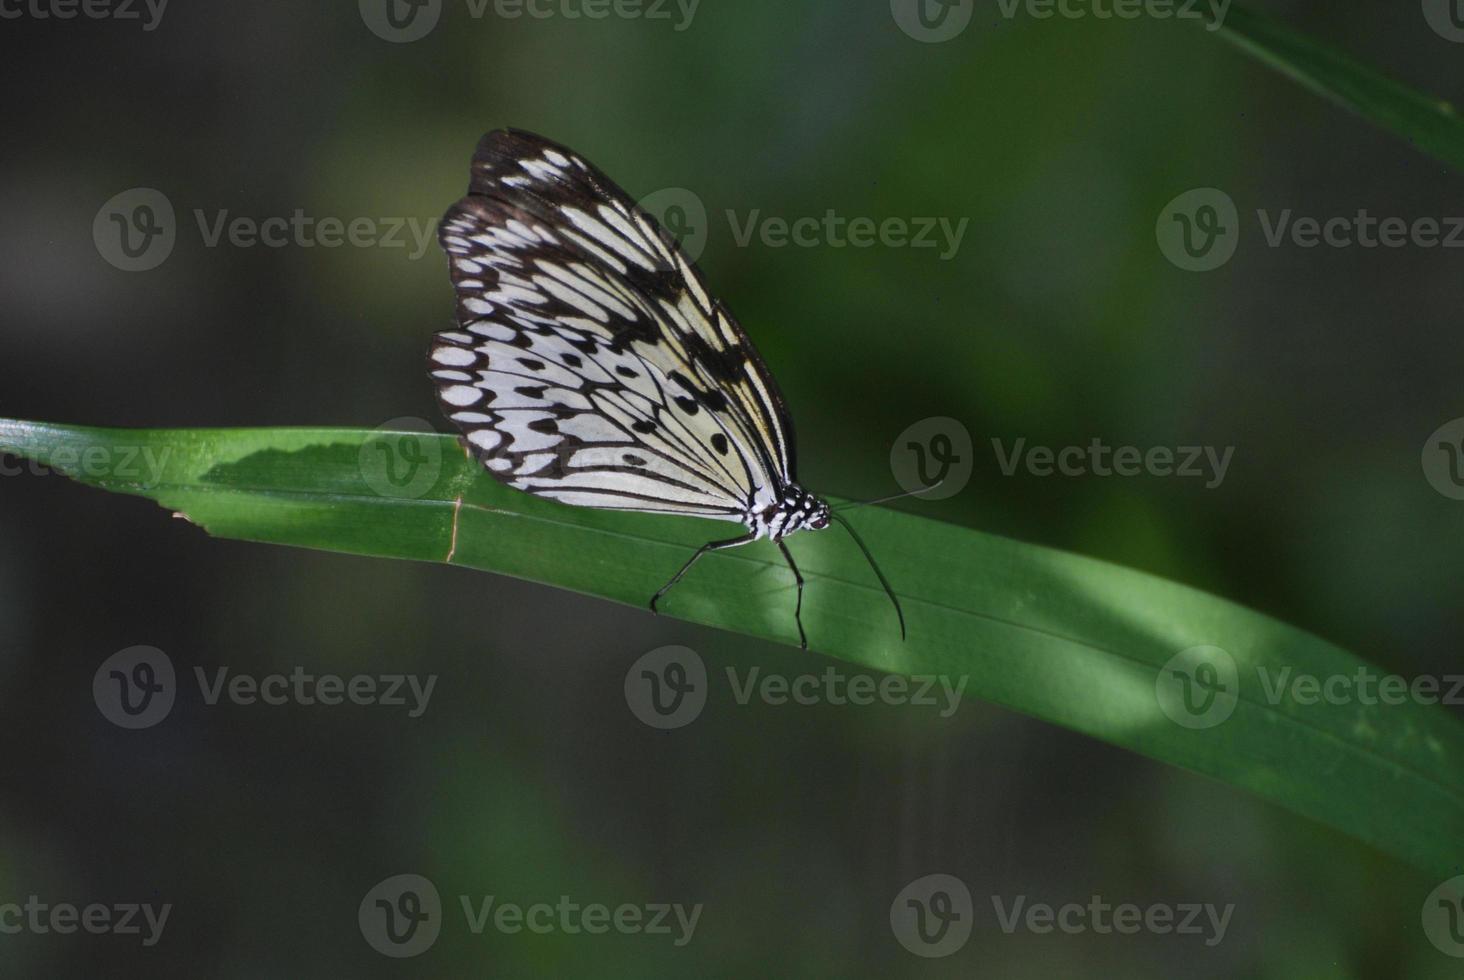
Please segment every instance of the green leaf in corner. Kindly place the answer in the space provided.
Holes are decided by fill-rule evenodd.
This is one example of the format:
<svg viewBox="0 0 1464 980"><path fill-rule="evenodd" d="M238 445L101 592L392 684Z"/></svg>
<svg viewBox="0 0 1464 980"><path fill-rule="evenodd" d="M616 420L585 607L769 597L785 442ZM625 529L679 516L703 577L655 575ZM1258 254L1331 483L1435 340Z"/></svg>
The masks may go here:
<svg viewBox="0 0 1464 980"><path fill-rule="evenodd" d="M1464 125L1453 105L1415 90L1313 38L1290 29L1268 17L1232 5L1216 33L1249 54L1312 91L1347 108L1380 127L1405 138L1420 149L1457 168L1464 169ZM1416 5L1408 10L1417 17Z"/></svg>

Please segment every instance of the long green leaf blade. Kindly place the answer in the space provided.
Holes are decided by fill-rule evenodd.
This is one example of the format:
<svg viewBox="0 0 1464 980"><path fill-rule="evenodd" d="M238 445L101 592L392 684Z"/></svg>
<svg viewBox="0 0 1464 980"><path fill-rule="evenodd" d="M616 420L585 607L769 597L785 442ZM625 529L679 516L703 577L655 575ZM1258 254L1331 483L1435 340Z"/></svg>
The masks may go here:
<svg viewBox="0 0 1464 980"><path fill-rule="evenodd" d="M902 598L909 622L909 641L900 642L892 610L854 544L836 531L790 539L808 583L804 617L813 649L880 671L965 678L972 694L1163 761L1207 774L1357 837L1436 875L1455 874L1464 816L1464 727L1442 710L1413 701L1310 705L1271 693L1286 677L1378 674L1360 659L1307 633L1199 591L1113 565L884 509L854 511L862 534ZM103 490L148 497L218 536L368 555L443 562L510 575L638 606L704 541L727 532L723 523L570 508L510 490L486 475L448 436L323 429L128 431L0 420L0 450L40 462ZM662 604L666 615L793 644L792 584L775 550L765 543L708 556ZM1208 728L1178 724L1160 702L1176 654L1194 647L1219 647L1235 665L1232 712Z"/></svg>

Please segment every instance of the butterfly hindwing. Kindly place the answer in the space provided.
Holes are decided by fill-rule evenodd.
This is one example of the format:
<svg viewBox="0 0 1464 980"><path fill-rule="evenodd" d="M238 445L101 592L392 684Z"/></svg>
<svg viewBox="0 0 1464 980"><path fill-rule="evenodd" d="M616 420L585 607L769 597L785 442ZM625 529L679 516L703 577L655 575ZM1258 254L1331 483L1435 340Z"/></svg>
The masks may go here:
<svg viewBox="0 0 1464 980"><path fill-rule="evenodd" d="M450 209L439 230L457 291L459 329L437 335L430 359L443 408L464 433L466 444L493 474L521 490L584 506L672 512L740 520L753 508L766 506L794 476L791 426L777 387L743 331L712 296L672 238L605 175L566 148L523 132L499 131L485 135L474 158L470 194Z"/></svg>

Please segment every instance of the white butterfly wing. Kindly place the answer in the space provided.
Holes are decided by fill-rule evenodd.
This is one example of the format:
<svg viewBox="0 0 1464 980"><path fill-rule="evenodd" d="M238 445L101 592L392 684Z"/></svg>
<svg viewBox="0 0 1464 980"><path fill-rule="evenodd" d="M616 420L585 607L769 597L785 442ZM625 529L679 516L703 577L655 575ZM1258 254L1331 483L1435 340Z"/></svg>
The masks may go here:
<svg viewBox="0 0 1464 980"><path fill-rule="evenodd" d="M706 287L671 237L606 176L570 150L531 134L498 130L483 137L475 156L470 193L448 212L439 230L457 291L459 329L437 335L429 359L443 409L464 433L465 443L491 473L518 489L580 506L691 514L735 520L771 504L794 478L792 430L781 395L750 340Z"/></svg>

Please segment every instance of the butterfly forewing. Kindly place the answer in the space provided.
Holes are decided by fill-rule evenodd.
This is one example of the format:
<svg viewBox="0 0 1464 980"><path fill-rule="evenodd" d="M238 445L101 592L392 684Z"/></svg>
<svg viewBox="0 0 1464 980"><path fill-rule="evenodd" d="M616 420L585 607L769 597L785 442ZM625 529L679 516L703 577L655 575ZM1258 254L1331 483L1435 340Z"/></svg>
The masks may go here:
<svg viewBox="0 0 1464 980"><path fill-rule="evenodd" d="M776 385L744 332L709 292L673 239L608 177L568 149L526 132L498 131L483 137L474 159L470 193L450 209L439 230L457 291L459 330L438 334L430 358L443 409L462 430L470 450L499 478L522 490L581 506L694 514L738 520L772 502L794 478L792 428Z"/></svg>

